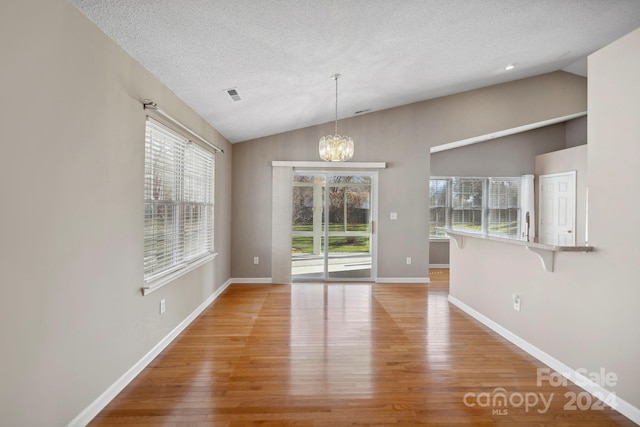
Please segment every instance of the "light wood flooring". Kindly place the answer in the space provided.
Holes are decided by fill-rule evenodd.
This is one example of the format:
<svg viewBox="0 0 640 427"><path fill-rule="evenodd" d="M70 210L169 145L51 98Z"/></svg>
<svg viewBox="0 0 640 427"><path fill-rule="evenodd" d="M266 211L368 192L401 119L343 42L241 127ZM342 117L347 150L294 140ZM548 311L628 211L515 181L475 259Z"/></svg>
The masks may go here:
<svg viewBox="0 0 640 427"><path fill-rule="evenodd" d="M275 285L232 285L93 420L92 425L234 426L377 426L416 426L423 425L478 426L633 426L632 421L594 400L588 402L578 386L553 387L546 381L537 385L537 369L545 366L448 303L448 270L431 271L431 285L350 283ZM580 405L589 409L570 408L572 394L581 398Z"/></svg>

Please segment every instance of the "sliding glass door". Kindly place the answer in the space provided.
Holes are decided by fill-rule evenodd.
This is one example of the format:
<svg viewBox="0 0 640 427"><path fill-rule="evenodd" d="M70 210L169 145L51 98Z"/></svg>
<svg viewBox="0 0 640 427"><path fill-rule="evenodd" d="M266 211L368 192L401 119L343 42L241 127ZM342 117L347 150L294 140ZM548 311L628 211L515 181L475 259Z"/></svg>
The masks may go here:
<svg viewBox="0 0 640 427"><path fill-rule="evenodd" d="M292 280L324 280L325 276L324 260L325 256L325 217L324 206L325 202L326 179L325 175L304 175L294 174L293 180L292 197Z"/></svg>
<svg viewBox="0 0 640 427"><path fill-rule="evenodd" d="M375 173L341 174L325 172L316 172L310 173L298 172L294 174L292 193L292 275L293 281L334 280L372 280L374 276L374 255L375 243L372 239L375 221L375 214L373 201L377 175Z"/></svg>

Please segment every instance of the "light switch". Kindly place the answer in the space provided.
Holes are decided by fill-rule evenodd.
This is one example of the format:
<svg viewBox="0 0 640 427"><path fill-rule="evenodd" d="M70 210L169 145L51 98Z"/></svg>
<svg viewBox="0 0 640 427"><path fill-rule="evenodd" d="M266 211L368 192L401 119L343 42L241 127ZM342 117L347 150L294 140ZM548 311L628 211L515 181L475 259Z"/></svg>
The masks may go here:
<svg viewBox="0 0 640 427"><path fill-rule="evenodd" d="M397 212L391 212L390 215L390 220L397 220Z"/></svg>

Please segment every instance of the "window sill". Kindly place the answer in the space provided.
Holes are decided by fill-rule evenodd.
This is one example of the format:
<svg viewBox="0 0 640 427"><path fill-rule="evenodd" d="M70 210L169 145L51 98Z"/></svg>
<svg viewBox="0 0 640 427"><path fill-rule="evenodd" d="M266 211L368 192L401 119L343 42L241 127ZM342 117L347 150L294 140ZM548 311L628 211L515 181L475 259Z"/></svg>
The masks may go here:
<svg viewBox="0 0 640 427"><path fill-rule="evenodd" d="M142 288L142 294L145 296L193 270L215 259L218 254L216 253L212 253L196 260L186 265L178 270L161 277L153 280L145 284Z"/></svg>

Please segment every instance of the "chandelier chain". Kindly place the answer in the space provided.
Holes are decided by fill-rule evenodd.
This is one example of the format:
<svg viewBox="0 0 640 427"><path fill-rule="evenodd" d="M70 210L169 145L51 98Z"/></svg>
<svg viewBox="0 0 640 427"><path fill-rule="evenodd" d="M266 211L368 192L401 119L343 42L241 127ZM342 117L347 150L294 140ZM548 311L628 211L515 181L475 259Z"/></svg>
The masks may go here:
<svg viewBox="0 0 640 427"><path fill-rule="evenodd" d="M338 135L338 79L340 76L339 74L335 74L334 77L336 90L335 103L335 130L334 135Z"/></svg>

